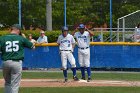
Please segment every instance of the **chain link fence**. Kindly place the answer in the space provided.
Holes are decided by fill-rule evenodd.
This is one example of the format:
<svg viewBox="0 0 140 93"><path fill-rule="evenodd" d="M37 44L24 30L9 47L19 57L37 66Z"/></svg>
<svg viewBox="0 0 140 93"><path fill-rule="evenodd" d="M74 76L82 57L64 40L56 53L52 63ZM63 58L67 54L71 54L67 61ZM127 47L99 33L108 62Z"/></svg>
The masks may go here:
<svg viewBox="0 0 140 93"><path fill-rule="evenodd" d="M100 41L98 42L133 42L137 41L135 37L136 35L140 35L135 33L136 31L136 29L134 28L124 28L126 29L121 28L117 29L119 28L95 28L94 27L93 32L95 35L96 36L92 38L92 41L96 42Z"/></svg>

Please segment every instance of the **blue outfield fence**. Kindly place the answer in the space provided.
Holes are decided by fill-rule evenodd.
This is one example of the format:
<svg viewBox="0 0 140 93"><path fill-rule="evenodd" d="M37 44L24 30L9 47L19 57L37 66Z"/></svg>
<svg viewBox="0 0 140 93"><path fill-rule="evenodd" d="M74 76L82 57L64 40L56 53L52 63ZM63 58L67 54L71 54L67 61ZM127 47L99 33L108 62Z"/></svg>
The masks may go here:
<svg viewBox="0 0 140 93"><path fill-rule="evenodd" d="M131 68L140 68L140 54L139 49L140 51L140 46L118 45L93 45L95 46L90 46L90 50L91 54L90 59L91 57L91 67L96 68ZM36 47L36 49L35 50L27 49L26 47L25 52L25 58L23 63L23 67L34 68L61 68L61 62L59 53L58 46L50 46L48 47ZM77 66L78 67L79 67L78 60L78 52L77 46L74 51L74 56L76 60ZM2 62L0 59L0 67L2 63ZM70 66L69 64L68 66Z"/></svg>

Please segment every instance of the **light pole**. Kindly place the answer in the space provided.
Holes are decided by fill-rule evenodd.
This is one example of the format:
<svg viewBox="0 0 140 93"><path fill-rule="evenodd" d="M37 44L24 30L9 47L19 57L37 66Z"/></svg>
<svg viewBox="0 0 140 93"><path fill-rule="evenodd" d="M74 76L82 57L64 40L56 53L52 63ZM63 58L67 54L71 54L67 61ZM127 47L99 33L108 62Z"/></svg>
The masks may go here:
<svg viewBox="0 0 140 93"><path fill-rule="evenodd" d="M67 25L66 20L66 0L64 0L64 26L66 26Z"/></svg>
<svg viewBox="0 0 140 93"><path fill-rule="evenodd" d="M21 0L19 0L18 3L19 11L18 9L19 13L19 24L21 27Z"/></svg>
<svg viewBox="0 0 140 93"><path fill-rule="evenodd" d="M110 42L112 42L112 0L110 0Z"/></svg>
<svg viewBox="0 0 140 93"><path fill-rule="evenodd" d="M47 29L48 31L52 31L52 0L46 0L46 19Z"/></svg>

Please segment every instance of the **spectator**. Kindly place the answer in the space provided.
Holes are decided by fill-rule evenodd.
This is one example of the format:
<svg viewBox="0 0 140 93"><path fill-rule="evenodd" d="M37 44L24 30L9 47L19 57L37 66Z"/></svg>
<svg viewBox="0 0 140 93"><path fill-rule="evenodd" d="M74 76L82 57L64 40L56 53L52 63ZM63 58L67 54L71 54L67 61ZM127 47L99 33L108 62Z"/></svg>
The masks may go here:
<svg viewBox="0 0 140 93"><path fill-rule="evenodd" d="M33 25L30 25L30 29L31 31L35 29L34 28Z"/></svg>
<svg viewBox="0 0 140 93"><path fill-rule="evenodd" d="M96 42L101 42L101 35L97 35L99 36L94 36L93 41Z"/></svg>
<svg viewBox="0 0 140 93"><path fill-rule="evenodd" d="M47 36L45 36L45 32L42 29L40 33L40 37L37 39L37 44L44 44L44 43L48 43L48 39L47 39ZM40 53L42 55L42 60L45 60L46 53L49 51L49 49L48 46L42 46L42 48L39 48L40 49ZM47 70L47 68L39 68L40 70ZM48 63L44 63L44 65ZM43 56L44 56L44 57ZM43 59L44 58L44 59Z"/></svg>
<svg viewBox="0 0 140 93"><path fill-rule="evenodd" d="M138 27L135 27L134 38L135 43L136 42L140 42L140 23L136 26Z"/></svg>
<svg viewBox="0 0 140 93"><path fill-rule="evenodd" d="M37 44L41 44L48 43L48 40L46 35L45 37L45 32L42 30L40 33L41 36L37 39ZM43 50L41 51L45 52L48 52L49 50L49 49L47 46L42 48Z"/></svg>
<svg viewBox="0 0 140 93"><path fill-rule="evenodd" d="M41 36L37 39L37 43L39 44L48 43L48 40L46 35L45 37L45 32L42 30L40 33Z"/></svg>
<svg viewBox="0 0 140 93"><path fill-rule="evenodd" d="M28 37L29 41L33 43L34 45L36 42L36 40L32 38L32 34L29 34Z"/></svg>

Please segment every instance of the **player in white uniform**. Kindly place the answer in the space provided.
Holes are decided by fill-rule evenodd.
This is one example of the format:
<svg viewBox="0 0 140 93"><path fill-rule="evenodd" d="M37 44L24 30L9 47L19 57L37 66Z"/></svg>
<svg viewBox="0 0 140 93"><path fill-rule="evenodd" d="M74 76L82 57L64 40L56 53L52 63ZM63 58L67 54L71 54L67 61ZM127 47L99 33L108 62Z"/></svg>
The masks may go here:
<svg viewBox="0 0 140 93"><path fill-rule="evenodd" d="M68 27L62 27L62 34L58 37L57 44L58 42L61 57L63 72L63 73L65 80L64 82L67 82L68 78L67 80L67 59L69 61L72 67L73 74L73 78L76 82L78 79L76 75L76 64L75 59L72 53L75 45L75 40L72 35L71 36L68 32Z"/></svg>
<svg viewBox="0 0 140 93"><path fill-rule="evenodd" d="M80 24L78 28L72 33L76 39L78 44L78 57L81 71L82 77L83 78L80 78L85 80L85 68L87 71L88 77L87 81L89 82L91 80L91 76L90 61L90 37L93 36L93 33L86 28L85 29L85 25L84 24ZM77 33L76 30L79 30Z"/></svg>

